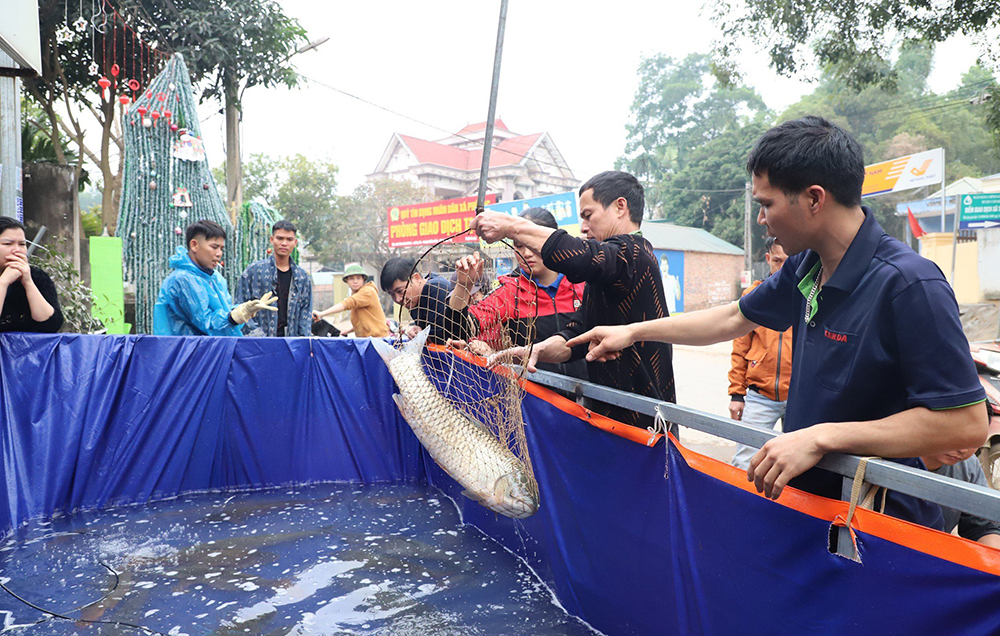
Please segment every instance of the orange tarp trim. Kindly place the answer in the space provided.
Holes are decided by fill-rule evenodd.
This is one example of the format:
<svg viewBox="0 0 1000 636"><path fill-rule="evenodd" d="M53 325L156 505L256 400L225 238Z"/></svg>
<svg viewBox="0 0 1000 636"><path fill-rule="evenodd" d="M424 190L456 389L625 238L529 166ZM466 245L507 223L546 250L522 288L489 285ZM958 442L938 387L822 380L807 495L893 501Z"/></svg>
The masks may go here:
<svg viewBox="0 0 1000 636"><path fill-rule="evenodd" d="M853 529L911 549L983 572L1000 576L1000 551L960 537L869 510L857 508L852 523ZM663 435L622 423L593 412L547 388L529 381L520 379L526 392L604 431L646 446L655 446ZM774 503L840 526L848 511L849 503L812 494L787 486ZM763 497L746 477L746 471L686 448L670 435L670 441L678 450L687 464L692 468L742 490ZM477 366L487 367L485 358L463 351L451 349L456 355ZM496 371L510 373L504 367L497 367ZM433 347L444 351L445 347Z"/></svg>
<svg viewBox="0 0 1000 636"><path fill-rule="evenodd" d="M960 537L869 510L859 508L855 511L852 527L856 530L908 548L980 571L1000 576L1000 551ZM525 382L525 390L567 413L574 415L596 427L638 443L653 446L662 435L620 423L589 411L572 401L546 388L530 382ZM849 502L829 499L787 486L775 503L831 523L838 518L846 518ZM692 468L742 490L763 497L746 477L746 471L686 448L671 435L669 440L679 451L687 464Z"/></svg>

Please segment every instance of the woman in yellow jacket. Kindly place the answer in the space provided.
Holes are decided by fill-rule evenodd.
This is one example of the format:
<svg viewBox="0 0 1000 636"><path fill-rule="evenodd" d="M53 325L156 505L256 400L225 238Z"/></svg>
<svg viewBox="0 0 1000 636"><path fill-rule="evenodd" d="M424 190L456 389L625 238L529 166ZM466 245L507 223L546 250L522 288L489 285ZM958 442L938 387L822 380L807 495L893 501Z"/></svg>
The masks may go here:
<svg viewBox="0 0 1000 636"><path fill-rule="evenodd" d="M351 290L352 295L331 307L321 312L314 312L314 321L318 321L327 315L339 313L346 310L350 310L350 320L356 337L375 337L380 338L388 336L389 332L376 288L373 282L367 280L367 276L360 265L352 264L346 268L343 279Z"/></svg>

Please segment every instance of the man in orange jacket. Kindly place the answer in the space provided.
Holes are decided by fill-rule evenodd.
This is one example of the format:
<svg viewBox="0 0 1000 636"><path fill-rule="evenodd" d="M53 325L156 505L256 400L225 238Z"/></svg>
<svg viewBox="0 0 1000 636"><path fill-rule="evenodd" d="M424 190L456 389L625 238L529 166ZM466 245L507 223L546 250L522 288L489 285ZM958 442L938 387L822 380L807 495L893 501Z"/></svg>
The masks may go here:
<svg viewBox="0 0 1000 636"><path fill-rule="evenodd" d="M791 328L782 333L763 327L758 327L749 333L734 340L731 358L732 367L729 373L731 403L728 408L732 419L764 427L775 428L779 419L783 422L791 374L793 338ZM768 236L766 257L772 275L779 270L787 257L782 247L774 242L774 238ZM733 465L743 469L747 468L757 449L739 445L732 461ZM757 281L744 292L745 296L764 281Z"/></svg>

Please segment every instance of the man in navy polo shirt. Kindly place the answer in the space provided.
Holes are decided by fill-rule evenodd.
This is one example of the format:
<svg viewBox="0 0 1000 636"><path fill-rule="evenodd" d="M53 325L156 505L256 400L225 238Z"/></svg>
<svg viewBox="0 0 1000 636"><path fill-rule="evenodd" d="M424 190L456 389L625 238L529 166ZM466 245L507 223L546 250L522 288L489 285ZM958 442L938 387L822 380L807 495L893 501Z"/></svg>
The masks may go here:
<svg viewBox="0 0 1000 636"><path fill-rule="evenodd" d="M568 347L589 341L588 360L611 360L632 343L649 340L698 345L730 340L761 326L780 331L794 326L793 367L784 434L768 442L752 459L747 474L759 491L776 500L786 484L832 498L840 498L841 477L814 467L827 452L840 452L884 457L923 469L919 456L978 446L986 436L988 418L984 398L959 320L958 308L952 289L937 266L884 233L869 209L860 205L865 166L860 145L842 129L818 117L807 117L772 128L759 139L747 160L755 199L760 206L758 220L790 256L782 269L736 303L669 318L615 327L599 327L566 343ZM939 506L891 492L884 508L888 514L940 529L943 521Z"/></svg>

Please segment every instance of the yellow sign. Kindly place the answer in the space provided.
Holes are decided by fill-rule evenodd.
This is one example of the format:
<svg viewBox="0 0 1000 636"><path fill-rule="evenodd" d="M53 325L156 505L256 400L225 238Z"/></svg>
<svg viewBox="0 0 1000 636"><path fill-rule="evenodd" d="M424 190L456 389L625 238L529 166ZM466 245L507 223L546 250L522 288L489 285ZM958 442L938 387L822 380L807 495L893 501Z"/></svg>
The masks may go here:
<svg viewBox="0 0 1000 636"><path fill-rule="evenodd" d="M871 165L865 167L865 179L863 185L862 196L869 196L940 184L944 170L944 151L940 148Z"/></svg>

